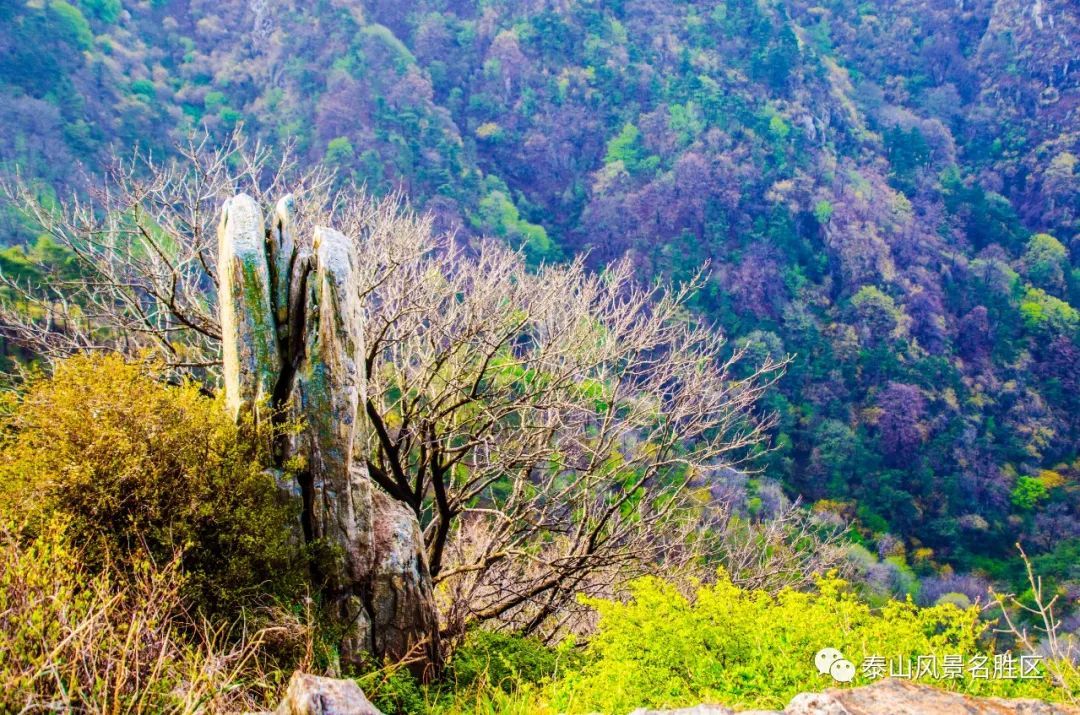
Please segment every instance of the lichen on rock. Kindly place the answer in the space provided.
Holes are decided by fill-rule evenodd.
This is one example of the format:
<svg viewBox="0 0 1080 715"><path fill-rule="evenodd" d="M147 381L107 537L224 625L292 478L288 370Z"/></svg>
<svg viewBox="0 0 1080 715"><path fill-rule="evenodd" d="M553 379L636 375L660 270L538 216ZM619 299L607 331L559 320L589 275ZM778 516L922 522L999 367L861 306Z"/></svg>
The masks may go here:
<svg viewBox="0 0 1080 715"><path fill-rule="evenodd" d="M270 273L264 248L264 227L262 214L254 199L244 193L227 200L223 208L219 229L218 275L219 281L219 307L223 349L225 394L228 407L235 417L244 407L256 408L271 401L281 370L281 362L270 294Z"/></svg>
<svg viewBox="0 0 1080 715"><path fill-rule="evenodd" d="M294 263L297 256L297 250L295 238L295 199L290 193L279 200L275 206L266 240L266 249L271 281L271 296L275 322L280 340L284 343L288 339L289 329L290 285Z"/></svg>

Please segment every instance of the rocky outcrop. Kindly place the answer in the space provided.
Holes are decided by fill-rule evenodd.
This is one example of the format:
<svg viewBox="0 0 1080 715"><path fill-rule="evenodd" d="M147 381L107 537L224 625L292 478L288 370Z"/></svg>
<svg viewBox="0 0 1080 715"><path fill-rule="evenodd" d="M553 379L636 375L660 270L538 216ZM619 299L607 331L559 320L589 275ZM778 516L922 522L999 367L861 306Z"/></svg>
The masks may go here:
<svg viewBox="0 0 1080 715"><path fill-rule="evenodd" d="M353 680L343 680L320 677L297 672L292 675L285 697L273 715L383 715L368 699Z"/></svg>
<svg viewBox="0 0 1080 715"><path fill-rule="evenodd" d="M794 697L783 711L735 711L719 705L702 705L692 708L665 710L636 710L630 715L733 715L737 712L741 715L952 715L960 713L967 715L1080 715L1080 709L1036 700L987 698L968 696L902 680L887 679L868 686L846 689L832 689L817 693L803 693Z"/></svg>
<svg viewBox="0 0 1080 715"><path fill-rule="evenodd" d="M1080 715L1080 710L1036 700L1018 699L980 698L942 690L902 680L888 679L869 686L849 689L833 689L818 693L804 693L793 698L783 712L788 715L883 715L897 713L918 713L922 715L952 715L958 713L969 715Z"/></svg>
<svg viewBox="0 0 1080 715"><path fill-rule="evenodd" d="M298 441L301 454L307 459L310 481L310 518L313 537L340 549L340 565L327 574L332 588L341 589L364 578L372 570L372 530L371 483L354 453L363 419L358 413L365 396L366 377L362 372L362 310L354 273L358 259L349 239L335 230L317 227L314 238L314 266L307 280L306 314L303 326L303 353L294 378L292 407L305 422L305 429Z"/></svg>
<svg viewBox="0 0 1080 715"><path fill-rule="evenodd" d="M219 314L222 336L226 403L235 416L243 406L256 407L270 402L281 371L281 362L270 292L271 277L264 248L265 229L261 210L251 197L241 194L227 201L223 207L219 230L218 271Z"/></svg>
<svg viewBox="0 0 1080 715"><path fill-rule="evenodd" d="M384 655L374 650L369 603L374 562L373 537L372 483L353 451L360 439L363 419L358 411L364 400L366 376L362 372L362 312L355 274L358 258L348 238L333 229L317 228L314 233L312 271L307 277L302 355L294 378L291 405L304 423L304 430L297 440L298 451L307 461L304 487L306 510L312 539L326 545L329 558L322 561L320 579L326 584L328 603L344 629L342 656L351 661L364 652Z"/></svg>
<svg viewBox="0 0 1080 715"><path fill-rule="evenodd" d="M412 654L432 663L438 663L436 606L430 586L431 580L419 525L411 509L377 489L372 492L373 513L377 515L374 524L374 567L372 578L371 616L373 620L373 650L382 653L405 653L416 647L416 632L434 634L422 647L427 650Z"/></svg>
<svg viewBox="0 0 1080 715"><path fill-rule="evenodd" d="M315 227L309 249L297 230L293 199L287 196L277 203L267 226L254 199L242 194L225 203L219 231L219 286L226 401L235 416L252 409L259 420L266 405L269 415L292 414L304 428L278 447L281 463L299 456L305 466L298 478L302 501L304 538L320 546L315 576L324 587L325 601L343 631L340 653L343 661L359 663L365 653L394 660L410 658L418 675L427 676L439 663L437 618L421 532L414 512L382 493L371 480L361 453L367 435L363 313L358 276L361 259L352 240L331 228Z"/></svg>

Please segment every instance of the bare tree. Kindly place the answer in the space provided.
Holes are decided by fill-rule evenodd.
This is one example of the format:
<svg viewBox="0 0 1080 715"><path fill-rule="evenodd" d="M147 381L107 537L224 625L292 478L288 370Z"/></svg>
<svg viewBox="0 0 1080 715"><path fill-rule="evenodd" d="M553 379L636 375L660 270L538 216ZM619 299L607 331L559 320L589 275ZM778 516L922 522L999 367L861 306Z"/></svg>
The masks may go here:
<svg viewBox="0 0 1080 715"><path fill-rule="evenodd" d="M691 531L699 508L690 486L716 468L739 460L762 439L763 422L753 415L754 402L779 374L783 364L765 363L741 380L730 375L739 353L725 357L724 341L714 329L694 323L685 306L699 281L672 291L637 284L627 261L592 276L580 262L529 272L521 256L493 243L482 243L471 253L422 229L408 232L418 243L394 271L373 270L380 282L367 294L366 365L370 380L366 412L373 426L365 453L369 473L386 492L413 508L424 528L430 572L448 598L449 625L457 629L471 621L511 617L524 632L534 631L581 592L642 571L678 545L673 535ZM378 256L387 238L376 230L362 237L361 256Z"/></svg>
<svg viewBox="0 0 1080 715"><path fill-rule="evenodd" d="M1012 637L1018 646L1032 656L1045 659L1046 669L1053 681L1067 696L1071 702L1077 702L1080 688L1080 635L1066 632L1062 625L1061 616L1060 593L1047 594L1041 576L1036 575L1031 561L1021 546L1016 544L1023 562L1029 590L1026 598L1021 599L1013 594L1005 594L991 591L992 605L1000 609L1003 625L996 630Z"/></svg>
<svg viewBox="0 0 1080 715"><path fill-rule="evenodd" d="M443 599L443 632L458 633L471 623L496 619L522 632L557 633L578 592L611 593L629 576L696 563L717 524L706 484L717 470L740 462L761 442L769 420L756 412L756 401L782 373L786 361L770 361L735 375L732 368L742 359L712 326L698 323L686 306L704 276L677 288L638 284L628 261L591 274L581 261L529 271L521 255L490 241L469 246L432 232L431 221L402 207L397 198L375 203L358 193L330 194L321 174L297 175L289 161L271 164L267 152L234 144L216 152L196 144L182 150L180 161L160 166L141 158L123 166L94 203L74 202L62 213L45 207L23 188L9 190L46 232L76 257L83 277L33 287L5 281L11 299L0 310L3 333L51 358L79 350L155 351L178 369L196 369L211 377L221 357L216 308L214 227L220 202L241 188L266 207L287 188L296 197L298 241L309 241L316 225L333 225L357 242L365 337L362 358L368 382L364 412L371 425L356 451L379 488L414 512L422 528L428 567Z"/></svg>
<svg viewBox="0 0 1080 715"><path fill-rule="evenodd" d="M844 563L847 529L846 525L834 523L807 510L797 501L769 518L753 521L735 514L721 512L722 522L708 534L708 543L701 549L723 565L732 583L746 590L764 590L775 594L785 588L806 588L813 585L816 577L832 569L844 572L849 570Z"/></svg>
<svg viewBox="0 0 1080 715"><path fill-rule="evenodd" d="M161 163L138 152L111 168L102 186L83 199L72 195L61 209L44 200L27 183L5 184L2 192L29 220L70 255L75 266L42 266L46 279L33 285L0 274L0 336L50 361L84 350L116 350L133 355L149 349L177 369L213 374L220 363L220 332L216 308L215 264L219 210L223 200L243 190L264 203L288 190L298 195L300 211L328 206L327 177L317 171L300 173L288 152L278 161L261 145L249 146L238 133L226 145L212 150L207 137L177 147L177 157Z"/></svg>

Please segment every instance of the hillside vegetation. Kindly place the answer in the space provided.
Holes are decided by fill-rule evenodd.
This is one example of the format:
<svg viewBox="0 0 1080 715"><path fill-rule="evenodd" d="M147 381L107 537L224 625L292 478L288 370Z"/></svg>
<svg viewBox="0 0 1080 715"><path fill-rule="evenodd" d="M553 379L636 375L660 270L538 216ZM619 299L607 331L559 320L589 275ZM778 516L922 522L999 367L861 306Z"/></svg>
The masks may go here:
<svg viewBox="0 0 1080 715"><path fill-rule="evenodd" d="M564 0L280 0L16 0L0 4L0 570L0 705L0 710L80 705L102 711L193 712L272 707L293 669L355 677L387 712L613 712L714 701L769 708L823 684L809 659L826 644L851 656L1046 654L1047 679L936 682L970 692L1075 701L1080 555L1080 10L1073 0ZM274 276L287 304L265 312L282 362L263 419L231 419L223 406L216 233L224 200L242 192L277 225L279 244L309 258L314 225L335 225L356 257L360 320L345 332L367 346L363 410L315 416L374 426L356 457L377 495L415 528L430 627L427 664L342 658L350 634L329 572L342 555L312 527L312 467L294 447L309 428L288 392L307 340L307 272ZM351 457L337 476L353 485Z"/></svg>
<svg viewBox="0 0 1080 715"><path fill-rule="evenodd" d="M291 514L261 467L263 436L232 423L221 401L204 395L192 384L162 385L159 365L136 364L114 357L78 357L58 364L54 377L35 379L0 412L0 650L0 709L13 712L60 708L101 712L196 713L273 708L293 669L341 674L323 604L296 568L308 555L288 539ZM835 573L817 576L809 588L740 588L722 568L709 585L647 577L633 581L625 598L590 598L583 603L600 617L584 649L572 637L555 646L507 632L473 629L455 642L443 678L422 686L397 663L371 663L365 671L349 672L387 713L625 713L638 706L676 706L708 701L743 707L782 707L795 693L822 688L824 679L811 665L814 653L827 643L853 658L961 657L966 665L975 657L1028 651L1010 635L999 634L977 606L949 600L923 609L908 601L873 607ZM923 681L963 692L1074 702L1079 684L1075 663L1047 658L1030 679L925 676ZM70 420L93 414L94 429L72 430ZM878 678L860 669L855 682L864 685Z"/></svg>
<svg viewBox="0 0 1080 715"><path fill-rule="evenodd" d="M50 0L0 7L2 165L52 190L89 189L118 147L143 146L164 155L186 132L206 130L221 140L238 125L275 147L291 143L301 159L383 192L398 188L461 237L488 234L524 249L533 264L585 254L596 263L629 254L641 275L686 279L709 261L712 277L695 298L696 308L760 354L798 357L767 406L780 416L766 470L789 490L860 525L860 533L879 544L897 541L922 562L994 571L1019 538L1037 553L1074 548L1080 535L1076 463L1080 424L1074 397L1080 389L1077 141L1076 6L1063 0L1027 5L1010 0L803 3L633 1L544 4L426 0L403 12L396 3L143 2ZM9 213L5 241L18 244L34 234ZM0 258L9 273L36 259L16 247Z"/></svg>

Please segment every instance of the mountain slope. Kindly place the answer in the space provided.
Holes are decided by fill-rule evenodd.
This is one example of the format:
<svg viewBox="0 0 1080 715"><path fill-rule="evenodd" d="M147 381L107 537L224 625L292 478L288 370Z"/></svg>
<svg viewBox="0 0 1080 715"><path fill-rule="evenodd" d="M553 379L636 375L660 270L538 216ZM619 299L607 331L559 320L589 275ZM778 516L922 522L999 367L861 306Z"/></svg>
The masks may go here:
<svg viewBox="0 0 1080 715"><path fill-rule="evenodd" d="M501 236L539 262L587 252L595 266L626 254L646 277L685 279L709 262L712 277L696 301L700 314L758 353L796 353L799 358L767 405L779 415L774 451L762 459L768 473L825 509L855 518L883 556L901 552L893 535L904 537L911 563L996 569L1018 538L1035 550L1064 553L1080 539L1077 399L1080 382L1080 212L1077 8L1066 0L905 0L895 3L638 0L546 2L419 0L405 13L398 3L155 0L147 2L36 0L0 7L0 114L9 131L0 141L0 163L64 190L87 187L116 150L136 143L160 152L194 128L222 139L236 124L277 147L292 140L304 162L320 162L381 192L401 187L448 231Z"/></svg>

